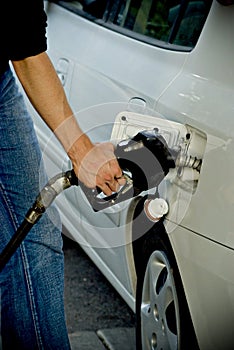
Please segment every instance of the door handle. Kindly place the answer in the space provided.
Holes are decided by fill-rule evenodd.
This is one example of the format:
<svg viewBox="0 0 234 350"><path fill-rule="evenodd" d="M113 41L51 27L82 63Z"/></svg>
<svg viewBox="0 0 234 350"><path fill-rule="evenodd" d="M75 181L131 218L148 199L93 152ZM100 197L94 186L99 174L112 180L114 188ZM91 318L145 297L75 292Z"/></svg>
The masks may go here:
<svg viewBox="0 0 234 350"><path fill-rule="evenodd" d="M65 58L60 58L56 66L56 71L59 78L63 86L65 85L67 78L68 71L69 65L69 60Z"/></svg>

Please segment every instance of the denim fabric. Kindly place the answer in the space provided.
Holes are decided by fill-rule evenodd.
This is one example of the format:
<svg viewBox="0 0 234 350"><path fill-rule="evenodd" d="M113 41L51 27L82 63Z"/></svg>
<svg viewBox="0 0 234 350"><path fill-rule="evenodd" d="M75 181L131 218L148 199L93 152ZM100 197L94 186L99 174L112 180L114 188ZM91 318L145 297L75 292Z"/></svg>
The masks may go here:
<svg viewBox="0 0 234 350"><path fill-rule="evenodd" d="M29 233L24 241L7 264L0 275L1 291L1 329L3 349L45 349L62 350L70 349L66 326L64 311L64 264L62 247L61 226L56 208L51 206ZM1 251L14 233L17 227L22 221L26 213L34 201L41 188L47 181L41 160L41 154L31 119L24 104L23 98L16 85L12 74L9 69L0 79L0 226L1 232L0 247Z"/></svg>

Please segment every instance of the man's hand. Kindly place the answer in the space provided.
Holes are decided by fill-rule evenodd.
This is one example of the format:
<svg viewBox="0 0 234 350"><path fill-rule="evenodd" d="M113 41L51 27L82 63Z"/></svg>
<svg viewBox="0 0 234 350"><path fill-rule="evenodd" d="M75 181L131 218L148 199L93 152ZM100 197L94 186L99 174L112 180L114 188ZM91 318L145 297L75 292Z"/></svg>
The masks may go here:
<svg viewBox="0 0 234 350"><path fill-rule="evenodd" d="M114 147L112 143L108 142L109 143L101 143L91 146L88 152L83 156L81 160L75 155L79 153L73 153L73 156L69 151L69 155L72 161L74 170L79 180L83 182L87 187L92 188L98 187L108 196L117 191L121 185L124 185L125 181L120 167L114 153Z"/></svg>

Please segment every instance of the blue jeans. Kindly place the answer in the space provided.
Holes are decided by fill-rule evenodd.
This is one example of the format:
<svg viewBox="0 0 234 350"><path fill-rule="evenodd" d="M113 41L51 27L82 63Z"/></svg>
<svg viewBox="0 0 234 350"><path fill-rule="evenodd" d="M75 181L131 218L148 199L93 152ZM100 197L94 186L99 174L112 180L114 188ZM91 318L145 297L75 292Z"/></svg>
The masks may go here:
<svg viewBox="0 0 234 350"><path fill-rule="evenodd" d="M55 207L51 206L32 229L0 274L1 302L1 329L3 349L50 349L57 350L70 349L64 313L64 260L62 246L61 226L59 216ZM23 99L16 85L12 74L9 69L0 79L0 226L1 232L0 247L1 251L8 242L34 201L42 186L44 186L47 180L42 164L42 157L34 130L32 121L26 109Z"/></svg>

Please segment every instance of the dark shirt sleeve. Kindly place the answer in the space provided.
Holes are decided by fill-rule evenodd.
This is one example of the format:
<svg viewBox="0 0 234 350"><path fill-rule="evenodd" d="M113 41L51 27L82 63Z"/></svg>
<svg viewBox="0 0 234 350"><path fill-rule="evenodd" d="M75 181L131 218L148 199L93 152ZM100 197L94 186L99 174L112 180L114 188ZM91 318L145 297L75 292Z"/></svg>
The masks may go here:
<svg viewBox="0 0 234 350"><path fill-rule="evenodd" d="M8 4L11 4L10 16L9 31L7 36L6 47L8 58L10 60L19 60L28 57L36 55L42 52L46 51L47 47L46 34L47 18L44 9L44 4L43 0L13 0L11 1L7 0Z"/></svg>

